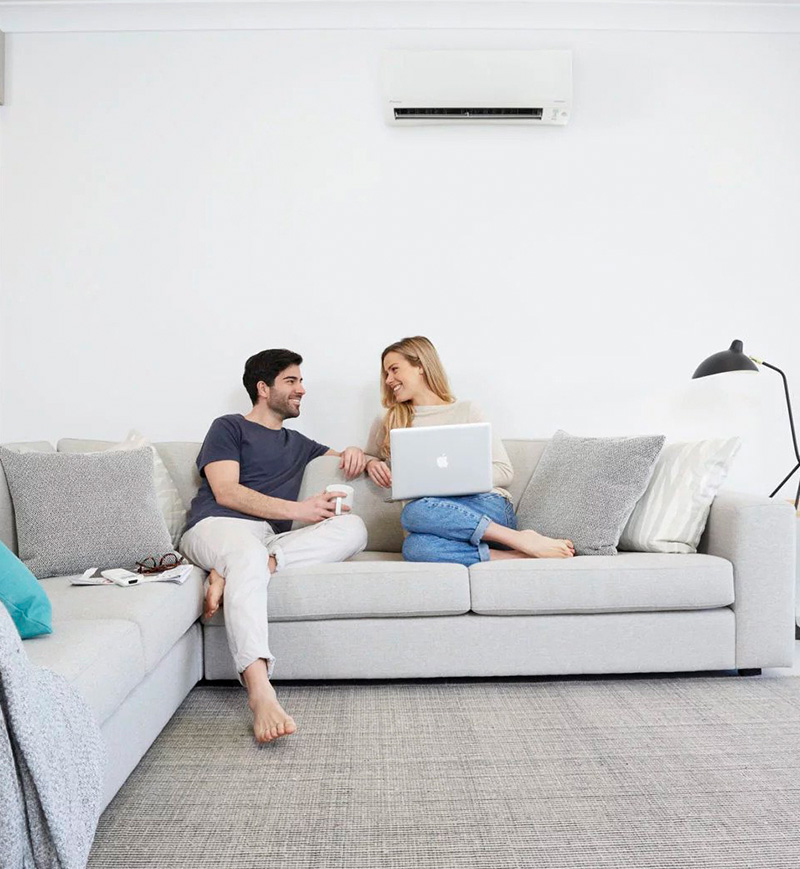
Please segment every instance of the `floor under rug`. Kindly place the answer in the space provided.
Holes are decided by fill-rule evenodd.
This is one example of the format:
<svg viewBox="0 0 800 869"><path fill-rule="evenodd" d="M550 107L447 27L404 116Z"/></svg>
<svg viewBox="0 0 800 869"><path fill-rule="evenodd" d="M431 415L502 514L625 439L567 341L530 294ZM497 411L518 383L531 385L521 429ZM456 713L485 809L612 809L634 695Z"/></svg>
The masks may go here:
<svg viewBox="0 0 800 869"><path fill-rule="evenodd" d="M199 686L192 692L103 815L89 863L90 869L174 869L256 869L384 869L448 869L452 867L561 867L661 869L800 867L800 679L755 677L671 678L278 685L280 700L298 722L299 733L259 748L254 743L242 688Z"/></svg>

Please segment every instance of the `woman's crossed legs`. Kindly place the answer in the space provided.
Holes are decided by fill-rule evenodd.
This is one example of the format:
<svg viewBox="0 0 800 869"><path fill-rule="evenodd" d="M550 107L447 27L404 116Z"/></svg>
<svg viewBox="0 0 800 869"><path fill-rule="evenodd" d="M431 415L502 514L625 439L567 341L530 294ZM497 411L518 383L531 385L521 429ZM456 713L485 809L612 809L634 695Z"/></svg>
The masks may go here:
<svg viewBox="0 0 800 869"><path fill-rule="evenodd" d="M506 558L554 557L558 558L573 557L575 548L570 540L546 537L533 530L517 531L513 504L496 492L478 495L447 498L426 497L411 502L404 508L401 521L408 534L403 546L403 556L409 561L444 562L458 563L470 566L478 562ZM507 548L499 549L490 548L489 543Z"/></svg>

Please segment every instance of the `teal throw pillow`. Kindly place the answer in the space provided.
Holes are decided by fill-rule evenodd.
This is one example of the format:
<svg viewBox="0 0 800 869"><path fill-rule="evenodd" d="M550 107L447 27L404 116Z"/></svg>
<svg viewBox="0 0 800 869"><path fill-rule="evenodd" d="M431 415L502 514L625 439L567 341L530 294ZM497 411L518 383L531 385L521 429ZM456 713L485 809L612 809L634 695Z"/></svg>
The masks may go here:
<svg viewBox="0 0 800 869"><path fill-rule="evenodd" d="M52 615L50 601L41 585L30 570L0 541L0 600L9 612L23 639L52 633Z"/></svg>

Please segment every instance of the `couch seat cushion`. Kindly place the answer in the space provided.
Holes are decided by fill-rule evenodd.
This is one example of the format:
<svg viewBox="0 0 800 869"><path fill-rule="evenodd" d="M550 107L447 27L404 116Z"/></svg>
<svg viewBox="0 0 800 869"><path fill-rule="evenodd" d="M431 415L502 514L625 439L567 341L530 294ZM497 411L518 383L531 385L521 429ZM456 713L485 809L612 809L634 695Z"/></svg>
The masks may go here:
<svg viewBox="0 0 800 869"><path fill-rule="evenodd" d="M54 617L52 634L24 640L24 648L33 664L47 668L67 679L85 699L101 724L110 716L145 676L144 656L139 629L132 621L117 619L61 619Z"/></svg>
<svg viewBox="0 0 800 869"><path fill-rule="evenodd" d="M54 620L125 619L135 624L141 637L146 672L151 672L163 657L198 618L202 614L204 572L196 567L182 585L166 582L154 582L125 588L114 585L102 586L70 586L70 577L54 577L43 579L41 583L51 601Z"/></svg>
<svg viewBox="0 0 800 869"><path fill-rule="evenodd" d="M388 561L403 562L404 558L401 552L394 552L374 551L366 550L351 557L347 562L366 561L374 562L381 561Z"/></svg>
<svg viewBox="0 0 800 869"><path fill-rule="evenodd" d="M592 613L704 609L728 606L734 602L732 563L719 557L696 554L621 553L616 556L579 556L568 559L528 559L489 561L469 568L473 611L480 614L506 615Z"/></svg>
<svg viewBox="0 0 800 869"><path fill-rule="evenodd" d="M468 612L470 607L469 578L466 567L455 564L426 564L405 562L397 553L362 553L359 558L348 562L287 569L274 575L270 580L268 602L270 622L333 619L456 615ZM224 605L210 620L209 624L224 624Z"/></svg>

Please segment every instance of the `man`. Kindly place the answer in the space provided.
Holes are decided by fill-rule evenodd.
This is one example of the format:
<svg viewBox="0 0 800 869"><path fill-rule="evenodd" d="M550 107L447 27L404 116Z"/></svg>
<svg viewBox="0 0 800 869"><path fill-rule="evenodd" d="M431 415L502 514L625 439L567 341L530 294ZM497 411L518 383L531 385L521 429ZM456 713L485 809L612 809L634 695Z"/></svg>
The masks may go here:
<svg viewBox="0 0 800 869"><path fill-rule="evenodd" d="M203 482L191 506L181 546L187 558L210 573L205 598L204 616L214 615L224 595L227 638L240 678L247 689L257 742L266 742L295 732L296 724L279 703L270 680L274 662L268 646L267 591L270 575L290 567L343 561L366 548L367 534L363 521L355 515L334 516L336 492L318 494L301 501L297 500L305 466L319 455L337 456L348 480L364 471L365 459L362 449L350 446L340 453L282 426L285 419L297 417L305 391L300 370L302 356L284 349L268 349L247 359L242 380L254 406L248 415L233 414L214 419L196 461ZM290 532L293 519L308 525Z"/></svg>

